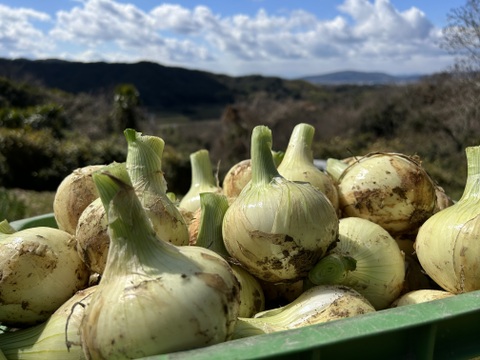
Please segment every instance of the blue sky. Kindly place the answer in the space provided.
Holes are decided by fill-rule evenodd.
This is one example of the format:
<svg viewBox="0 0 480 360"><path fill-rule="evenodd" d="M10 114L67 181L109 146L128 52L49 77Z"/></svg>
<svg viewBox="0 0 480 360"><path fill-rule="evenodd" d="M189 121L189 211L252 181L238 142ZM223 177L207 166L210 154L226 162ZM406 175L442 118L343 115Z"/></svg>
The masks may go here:
<svg viewBox="0 0 480 360"><path fill-rule="evenodd" d="M51 58L79 61L135 62L145 60L167 65L203 70L236 76L251 74L273 75L290 78L345 70L380 71L396 74L422 74L443 71L453 63L453 57L440 48L442 28L446 26L446 16L451 9L463 6L467 0L438 1L378 0L220 0L160 2L156 1L100 0L0 0L0 57L40 59Z"/></svg>

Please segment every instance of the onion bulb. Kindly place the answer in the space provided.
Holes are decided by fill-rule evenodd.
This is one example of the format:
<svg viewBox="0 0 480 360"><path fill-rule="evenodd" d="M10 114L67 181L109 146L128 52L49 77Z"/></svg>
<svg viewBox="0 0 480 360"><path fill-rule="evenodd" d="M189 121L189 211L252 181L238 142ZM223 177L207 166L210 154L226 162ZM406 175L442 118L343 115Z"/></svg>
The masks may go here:
<svg viewBox="0 0 480 360"><path fill-rule="evenodd" d="M222 234L222 224L224 215L229 205L226 196L216 193L205 192L200 194L201 211L198 234L195 245L204 247L213 251L222 256L228 261L231 259L224 245ZM262 287L257 279L245 269L236 263L230 262L232 269L240 284L240 307L238 316L245 317L250 317L259 312L265 310L265 298Z"/></svg>
<svg viewBox="0 0 480 360"><path fill-rule="evenodd" d="M91 296L98 286L92 286L79 291L64 303L44 322L34 326L5 333L0 335L0 346L8 360L14 360L18 359L27 360L81 360L86 358L80 345L79 329L83 316L85 307L90 303Z"/></svg>
<svg viewBox="0 0 480 360"><path fill-rule="evenodd" d="M418 161L412 157L397 153L372 153L359 158L345 169L341 174L338 180L338 186L340 209L344 217L359 217L367 219L378 224L391 233L413 233L417 231L421 224L433 214L436 206L436 189L433 181Z"/></svg>
<svg viewBox="0 0 480 360"><path fill-rule="evenodd" d="M233 165L227 172L224 177L223 184L222 183L223 194L229 199L236 198L243 189L251 179L251 159L244 159ZM276 151L272 150L272 155L276 166L278 167L281 162L282 162L285 155L284 151Z"/></svg>
<svg viewBox="0 0 480 360"><path fill-rule="evenodd" d="M106 266L101 280L86 309L80 329L82 347L87 359L121 359L136 358L202 347L226 341L232 336L239 309L239 284L228 262L211 250L195 246L176 246L158 238L123 166L114 164L93 175L93 177L107 214L110 243Z"/></svg>
<svg viewBox="0 0 480 360"><path fill-rule="evenodd" d="M320 285L311 288L302 293L299 297L290 303L282 307L266 310L257 314L252 318L239 318L236 325L233 339L243 338L256 335L265 334L307 326L360 315L375 312L375 308L369 303L369 301L356 291L348 287L339 285Z"/></svg>
<svg viewBox="0 0 480 360"><path fill-rule="evenodd" d="M155 231L162 240L170 242L176 245L187 245L189 240L188 228L184 218L179 210L167 195L167 186L162 169L162 158L164 147L164 140L158 137L144 135L132 129L126 129L124 132L128 145L126 161L123 165L129 174L136 192L140 198ZM102 275L104 270L109 244L106 215L101 199L96 198L83 212L79 219L76 231L79 255L92 271Z"/></svg>
<svg viewBox="0 0 480 360"><path fill-rule="evenodd" d="M99 197L92 179L92 173L105 165L89 165L76 169L62 180L55 193L53 204L53 212L58 228L74 235L76 231L76 227L80 216L84 209L94 200Z"/></svg>
<svg viewBox="0 0 480 360"><path fill-rule="evenodd" d="M454 294L443 290L433 289L416 289L418 290L413 290L406 293L402 295L391 304L391 308L401 306L417 304L446 298L449 297L454 296Z"/></svg>
<svg viewBox="0 0 480 360"><path fill-rule="evenodd" d="M337 188L332 178L314 165L312 145L315 129L312 125L305 123L299 123L294 128L291 135L283 160L277 168L279 173L288 180L308 182L324 193L331 202L335 209L338 210L339 204Z"/></svg>
<svg viewBox="0 0 480 360"><path fill-rule="evenodd" d="M45 321L51 314L77 291L86 287L89 279L89 271L78 255L74 236L65 231L55 228L39 226L22 230L0 234L0 323L12 327L24 327L34 325Z"/></svg>
<svg viewBox="0 0 480 360"><path fill-rule="evenodd" d="M422 268L439 286L445 290L456 294L480 289L480 184L480 146L466 147L467 169L467 176L465 188L461 198L454 204L434 214L420 228L415 240L415 251Z"/></svg>
<svg viewBox="0 0 480 360"><path fill-rule="evenodd" d="M225 246L229 254L234 258L252 274L260 279L273 282L296 281L307 275L309 270L325 253L330 244L335 241L338 231L338 218L334 207L325 195L311 184L304 182L294 182L286 179L279 174L272 157L271 149L272 143L272 133L268 127L260 125L254 128L251 139L252 178L236 199L232 201L224 216L222 232Z"/></svg>
<svg viewBox="0 0 480 360"><path fill-rule="evenodd" d="M337 284L351 287L367 298L372 305L378 310L388 307L401 293L405 277L405 266L404 257L395 239L384 229L379 225L365 219L354 217L340 219L338 240L321 260L315 266L309 273L309 280L315 285L328 284Z"/></svg>
<svg viewBox="0 0 480 360"><path fill-rule="evenodd" d="M227 172L224 177L222 185L223 192L227 198L235 198L239 195L242 190L251 179L251 159L245 159L233 165Z"/></svg>

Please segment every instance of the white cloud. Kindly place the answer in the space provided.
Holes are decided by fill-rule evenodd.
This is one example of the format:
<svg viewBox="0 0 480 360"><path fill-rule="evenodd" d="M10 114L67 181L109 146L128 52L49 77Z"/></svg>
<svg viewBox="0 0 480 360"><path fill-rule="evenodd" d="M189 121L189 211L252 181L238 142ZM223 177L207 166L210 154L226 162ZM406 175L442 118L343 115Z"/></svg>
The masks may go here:
<svg viewBox="0 0 480 360"><path fill-rule="evenodd" d="M346 0L338 7L339 15L330 19L320 19L313 14L302 10L278 13L269 13L261 8L254 16L240 15L222 17L203 5L190 8L164 3L147 12L132 4L117 2L113 0L84 0L71 10L58 12L53 20L48 15L29 10L0 7L0 14L8 13L8 17L3 16L0 25L0 56L12 56L15 52L35 56L40 46L29 48L28 43L43 43L49 45L43 50L50 50L51 57L62 54L53 52L53 40L57 42L59 50L65 43L76 52L61 55L65 58L87 60L128 61L149 60L171 65L199 68L236 75L243 73L260 73L297 76L347 68L363 70L383 70L399 73L438 70L450 60L437 45L441 35L440 29L434 27L423 12L414 7L402 12L398 11L388 0ZM53 21L54 25L48 34L35 27L35 21ZM12 39L26 41L23 45L11 45ZM431 64L435 59L439 69L432 69ZM15 29L13 34L8 32L9 27Z"/></svg>
<svg viewBox="0 0 480 360"><path fill-rule="evenodd" d="M34 22L48 22L50 19L49 15L29 9L22 8L14 9L0 4L0 54L8 54L11 56L41 56L54 48L54 43L41 31L35 27Z"/></svg>

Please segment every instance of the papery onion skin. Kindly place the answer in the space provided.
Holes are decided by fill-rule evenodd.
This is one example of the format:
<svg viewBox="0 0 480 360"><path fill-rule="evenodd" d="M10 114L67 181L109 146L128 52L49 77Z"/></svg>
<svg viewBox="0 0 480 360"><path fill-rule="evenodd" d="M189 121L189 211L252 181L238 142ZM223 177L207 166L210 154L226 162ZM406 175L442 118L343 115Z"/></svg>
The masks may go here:
<svg viewBox="0 0 480 360"><path fill-rule="evenodd" d="M480 176L480 146L474 146L465 148L467 159L467 178L463 195L456 203L434 214L420 228L415 240L415 250L419 261L426 273L444 290L457 294L476 290L480 290Z"/></svg>
<svg viewBox="0 0 480 360"><path fill-rule="evenodd" d="M0 333L0 346L7 359L38 360L81 360L86 359L80 344L79 329L84 313L84 307L89 304L91 297L97 286L91 286L77 292L57 309L45 322L34 326L5 333Z"/></svg>
<svg viewBox="0 0 480 360"><path fill-rule="evenodd" d="M326 195L310 184L290 181L280 175L272 158L271 150L272 132L265 126L257 126L252 132L252 179L235 200L231 203L224 216L222 233L227 250L231 256L237 260L253 275L262 280L274 282L295 281L307 275L309 270L326 251L330 244L335 241L338 231L338 219L336 211Z"/></svg>
<svg viewBox="0 0 480 360"><path fill-rule="evenodd" d="M33 227L0 237L0 323L13 327L23 327L37 324L44 321L61 305L77 291L86 287L89 279L89 271L78 255L76 249L76 243L73 235L59 229L48 227Z"/></svg>
<svg viewBox="0 0 480 360"><path fill-rule="evenodd" d="M245 159L235 164L229 169L225 175L223 180L222 187L224 195L228 198L236 198L240 193L245 186L251 179L251 159Z"/></svg>
<svg viewBox="0 0 480 360"><path fill-rule="evenodd" d="M391 307L397 307L416 304L443 299L449 297L454 296L454 294L443 290L435 289L416 289L418 290L413 290L406 293L402 295L391 304Z"/></svg>
<svg viewBox="0 0 480 360"><path fill-rule="evenodd" d="M394 238L381 226L363 218L351 217L340 219L338 240L327 253L309 273L309 279L316 284L336 284L343 285L353 288L365 297L378 311L387 307L400 295L404 285L405 275L405 267L404 256ZM345 264L337 259L346 259Z"/></svg>
<svg viewBox="0 0 480 360"><path fill-rule="evenodd" d="M325 195L308 183L298 184L293 183L287 184L288 180L281 178L274 178L267 191L256 189L244 194L231 204L225 215L223 226L224 241L229 253L236 259L251 273L258 278L268 281L277 282L298 280L305 276L318 259L322 257L331 243L335 241L338 229L338 219L335 210ZM289 203L291 198L295 198L294 203ZM289 185L294 188L288 190Z"/></svg>
<svg viewBox="0 0 480 360"><path fill-rule="evenodd" d="M81 325L81 339L86 359L131 359L202 347L225 341L231 337L238 314L239 304L239 283L227 261L213 251L195 246L176 246L158 238L144 209L131 184L124 168L115 164L94 175L102 202L106 209L109 235L111 240L105 270L97 289L85 311L85 315Z"/></svg>
<svg viewBox="0 0 480 360"><path fill-rule="evenodd" d="M359 158L345 169L340 176L338 186L340 208L344 217L359 217L367 219L380 225L392 234L405 233L413 233L434 213L436 204L435 184L419 162L412 157L397 153L372 153Z"/></svg>
<svg viewBox="0 0 480 360"><path fill-rule="evenodd" d="M278 308L266 310L257 314L252 318L239 317L235 329L233 337L235 339L243 338L255 335L266 334L303 327L310 325L322 323L361 315L374 312L376 311L366 298L353 289L342 285L318 285L307 290L289 304Z"/></svg>
<svg viewBox="0 0 480 360"><path fill-rule="evenodd" d="M88 165L74 170L62 180L55 193L53 204L53 209L54 215L58 228L74 235L76 231L76 227L80 216L84 209L94 200L99 197L92 179L92 173L105 165Z"/></svg>

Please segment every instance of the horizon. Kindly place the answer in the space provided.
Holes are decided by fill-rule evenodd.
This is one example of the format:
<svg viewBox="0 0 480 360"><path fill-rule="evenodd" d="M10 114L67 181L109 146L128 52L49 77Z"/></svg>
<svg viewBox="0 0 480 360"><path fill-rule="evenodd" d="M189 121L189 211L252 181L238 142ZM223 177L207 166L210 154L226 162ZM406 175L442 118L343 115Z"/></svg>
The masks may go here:
<svg viewBox="0 0 480 360"><path fill-rule="evenodd" d="M457 0L439 4L432 0L417 1L393 0L326 0L319 3L314 0L285 0L280 4L273 0L245 0L233 3L222 2L218 0L205 0L201 5L192 1L152 4L146 0L133 2L126 0L82 0L38 2L31 0L0 0L0 56L8 59L21 58L32 60L53 59L82 62L132 63L146 61L168 66L235 76L257 75L282 77L288 79L343 71L380 72L395 76L414 74L430 74L444 71L454 63L454 56L441 49L442 33L448 11L463 5L464 1Z"/></svg>

